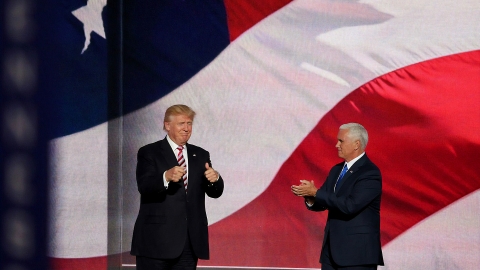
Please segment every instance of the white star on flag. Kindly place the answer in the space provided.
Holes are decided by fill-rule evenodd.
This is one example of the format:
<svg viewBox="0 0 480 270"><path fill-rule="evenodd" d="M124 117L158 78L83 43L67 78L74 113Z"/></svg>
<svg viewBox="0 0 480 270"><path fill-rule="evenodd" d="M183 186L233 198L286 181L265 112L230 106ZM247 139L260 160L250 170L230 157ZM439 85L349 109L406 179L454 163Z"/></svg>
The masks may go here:
<svg viewBox="0 0 480 270"><path fill-rule="evenodd" d="M72 14L84 24L85 43L83 49L81 53L83 54L88 47L90 43L90 36L91 32L95 32L102 37L106 39L104 28L103 26L102 13L103 8L106 6L106 0L88 0L87 5L73 11Z"/></svg>

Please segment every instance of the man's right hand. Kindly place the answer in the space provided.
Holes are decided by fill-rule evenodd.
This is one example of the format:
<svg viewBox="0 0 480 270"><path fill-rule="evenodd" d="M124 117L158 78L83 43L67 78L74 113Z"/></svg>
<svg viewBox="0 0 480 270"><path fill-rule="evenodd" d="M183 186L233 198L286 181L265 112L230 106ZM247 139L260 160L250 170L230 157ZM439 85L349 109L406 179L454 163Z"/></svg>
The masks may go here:
<svg viewBox="0 0 480 270"><path fill-rule="evenodd" d="M166 171L165 176L167 182L174 181L172 182L177 182L182 178L185 173L186 167L176 166Z"/></svg>

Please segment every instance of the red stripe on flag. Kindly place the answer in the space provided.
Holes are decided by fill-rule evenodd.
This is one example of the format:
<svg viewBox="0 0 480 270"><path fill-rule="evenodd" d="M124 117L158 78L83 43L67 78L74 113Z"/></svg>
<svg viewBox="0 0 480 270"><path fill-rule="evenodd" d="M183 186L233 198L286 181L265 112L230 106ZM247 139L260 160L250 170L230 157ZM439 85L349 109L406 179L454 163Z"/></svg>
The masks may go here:
<svg viewBox="0 0 480 270"><path fill-rule="evenodd" d="M107 256L101 256L103 257L80 258L50 258L50 268L53 270L96 270L107 269Z"/></svg>
<svg viewBox="0 0 480 270"><path fill-rule="evenodd" d="M480 108L477 103L480 98L480 50L427 61L400 69L375 79L354 91L340 102L323 118L283 165L266 191L246 206L225 219L210 227L211 261L200 261L200 265L251 266L262 267L319 267L318 262L326 217L326 213L309 212L304 206L303 199L295 197L290 191L290 185L298 183L300 179L313 179L318 187L322 184L331 166L340 161L334 148L339 125L349 122L361 122L367 129L371 138L366 153L381 169L383 177L383 193L381 213L382 245L387 243L419 222L466 195L480 188L480 181L475 163L480 151Z"/></svg>
<svg viewBox="0 0 480 270"><path fill-rule="evenodd" d="M260 21L279 9L291 2L293 0L268 0L256 1L234 0L225 0L224 2L227 14L227 20L230 36L230 40L233 41L244 32Z"/></svg>

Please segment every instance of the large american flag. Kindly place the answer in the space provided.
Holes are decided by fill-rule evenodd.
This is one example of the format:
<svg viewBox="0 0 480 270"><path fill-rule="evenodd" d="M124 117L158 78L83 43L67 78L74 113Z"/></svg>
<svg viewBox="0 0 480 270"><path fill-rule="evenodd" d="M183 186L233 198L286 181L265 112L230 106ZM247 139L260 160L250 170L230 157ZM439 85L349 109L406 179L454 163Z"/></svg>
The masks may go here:
<svg viewBox="0 0 480 270"><path fill-rule="evenodd" d="M320 187L332 165L339 162L334 146L339 125L349 122L361 122L369 132L370 140L366 152L382 171L381 237L386 265L380 269L477 269L480 265L480 178L478 162L480 158L480 2L476 0L360 0L270 0L266 1L224 0L193 1L123 0L123 26L105 23L114 16L105 0L69 0L56 7L58 38L55 42L58 60L63 64L59 72L55 137L51 141L51 202L49 255L54 269L107 269L107 256L120 256L120 262L126 266L134 264L134 258L128 255L133 227L139 204L135 178L136 152L139 147L163 138L162 121L165 109L174 104L187 104L197 112L191 142L210 151L213 165L226 181L224 195L218 199L207 199L210 238L211 260L198 262L202 266L281 268L317 268L327 213L308 212L301 199L290 193L290 186L302 179L313 180ZM109 74L107 49L110 33L123 30L123 59L122 90L122 117L109 118L107 84ZM119 138L120 146L115 153L119 166L110 169L108 141ZM108 181L117 181L119 193L112 193ZM108 205L111 196L120 196L118 205ZM110 170L118 170L119 178L107 179ZM109 124L116 123L121 132L109 130Z"/></svg>

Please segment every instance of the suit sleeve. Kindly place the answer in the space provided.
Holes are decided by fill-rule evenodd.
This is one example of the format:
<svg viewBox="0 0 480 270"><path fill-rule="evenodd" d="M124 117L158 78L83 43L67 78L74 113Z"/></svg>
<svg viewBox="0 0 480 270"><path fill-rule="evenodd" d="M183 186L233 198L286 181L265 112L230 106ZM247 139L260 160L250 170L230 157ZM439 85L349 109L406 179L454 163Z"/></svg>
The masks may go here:
<svg viewBox="0 0 480 270"><path fill-rule="evenodd" d="M349 193L347 193L337 197L336 193L328 192L322 188L317 191L315 198L315 203L316 207L325 207L330 210L336 210L348 215L355 214L361 211L366 206L381 194L382 185L380 171L375 169L365 172L356 179L354 184Z"/></svg>
<svg viewBox="0 0 480 270"><path fill-rule="evenodd" d="M316 202L316 199L315 202L312 206L311 204L311 206L307 204L306 200L305 199L305 203L308 210L315 211L323 211L327 209L327 207ZM317 192L318 195L318 191L323 190L325 191L326 190L326 186L327 180L326 180Z"/></svg>
<svg viewBox="0 0 480 270"><path fill-rule="evenodd" d="M153 152L147 148L143 147L138 150L137 159L136 176L138 189L141 195L149 195L160 194L166 192L166 189L163 182L163 171L159 171L156 162Z"/></svg>
<svg viewBox="0 0 480 270"><path fill-rule="evenodd" d="M206 195L212 198L218 198L223 194L224 186L224 182L222 177L220 174L218 181L211 183L204 177L205 189ZM208 152L208 161L209 165L213 168L212 163L211 165L210 156Z"/></svg>

